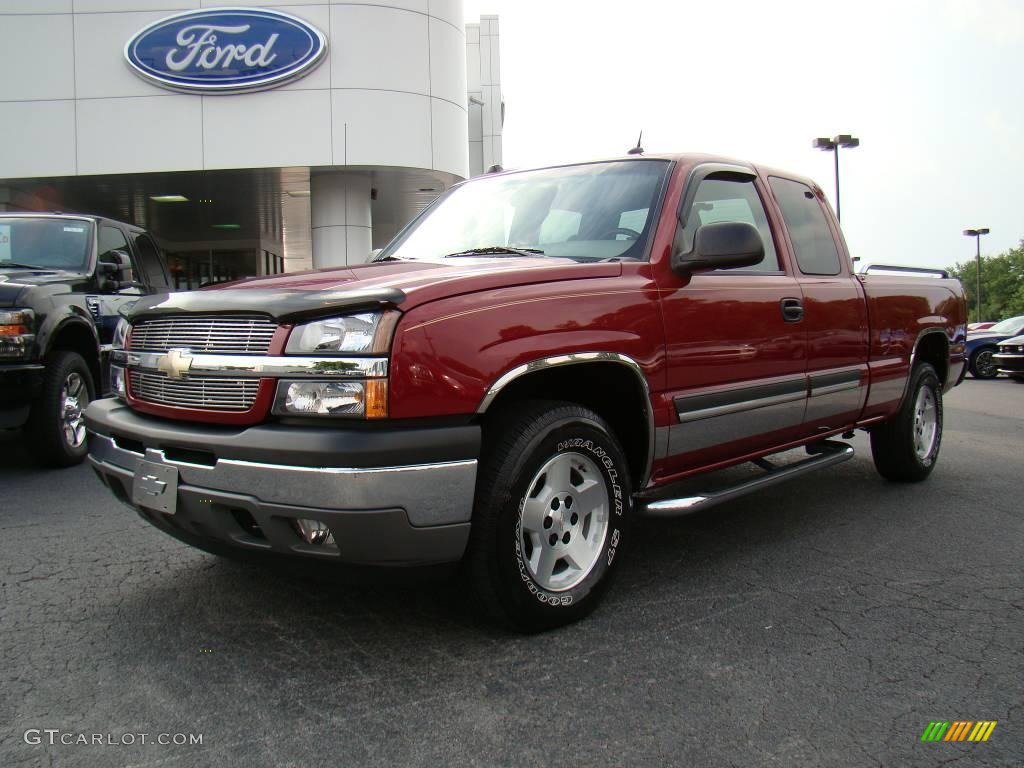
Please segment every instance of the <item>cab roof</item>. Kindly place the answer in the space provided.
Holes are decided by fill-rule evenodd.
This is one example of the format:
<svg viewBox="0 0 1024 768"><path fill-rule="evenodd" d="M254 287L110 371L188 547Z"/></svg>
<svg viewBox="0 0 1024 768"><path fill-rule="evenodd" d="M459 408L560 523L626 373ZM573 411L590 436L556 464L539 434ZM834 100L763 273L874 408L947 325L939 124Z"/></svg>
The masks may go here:
<svg viewBox="0 0 1024 768"><path fill-rule="evenodd" d="M726 156L704 153L645 153L641 154L615 156L517 169L509 169L487 175L504 175L526 171L610 162L621 162L666 161L689 167L711 163L732 165L763 176L778 176L803 183L820 192L819 185L814 180L796 173Z"/></svg>

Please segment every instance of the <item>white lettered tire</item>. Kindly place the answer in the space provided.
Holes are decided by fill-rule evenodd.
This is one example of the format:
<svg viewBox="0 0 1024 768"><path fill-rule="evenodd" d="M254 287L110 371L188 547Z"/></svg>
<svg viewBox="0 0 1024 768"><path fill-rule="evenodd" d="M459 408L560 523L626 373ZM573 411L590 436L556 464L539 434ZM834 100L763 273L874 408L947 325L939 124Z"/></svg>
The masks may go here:
<svg viewBox="0 0 1024 768"><path fill-rule="evenodd" d="M628 466L620 446L607 424L596 413L571 403L534 401L521 403L486 425L467 561L477 604L491 617L519 631L536 633L581 619L597 606L621 555L632 510L632 492Z"/></svg>

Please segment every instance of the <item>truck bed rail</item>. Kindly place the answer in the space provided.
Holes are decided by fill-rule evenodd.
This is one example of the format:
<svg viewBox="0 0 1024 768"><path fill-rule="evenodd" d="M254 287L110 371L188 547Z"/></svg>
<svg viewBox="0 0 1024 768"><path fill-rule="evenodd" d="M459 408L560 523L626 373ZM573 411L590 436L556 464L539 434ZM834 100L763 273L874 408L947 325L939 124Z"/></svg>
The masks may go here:
<svg viewBox="0 0 1024 768"><path fill-rule="evenodd" d="M930 277L942 279L948 279L950 276L947 270L935 268L925 268L897 265L871 264L863 268L859 274L881 274L914 275L924 277Z"/></svg>

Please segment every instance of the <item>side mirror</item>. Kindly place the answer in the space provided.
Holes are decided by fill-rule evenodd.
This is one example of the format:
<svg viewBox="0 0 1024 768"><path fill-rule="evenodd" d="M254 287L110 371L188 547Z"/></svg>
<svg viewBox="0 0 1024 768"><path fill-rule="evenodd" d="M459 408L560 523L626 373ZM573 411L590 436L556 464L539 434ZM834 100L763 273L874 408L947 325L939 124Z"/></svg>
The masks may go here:
<svg viewBox="0 0 1024 768"><path fill-rule="evenodd" d="M693 250L686 254L674 254L672 260L672 269L680 273L688 275L698 271L741 268L758 264L764 258L764 244L760 234L753 225L742 222L720 222L702 225L698 228L695 237Z"/></svg>
<svg viewBox="0 0 1024 768"><path fill-rule="evenodd" d="M132 284L132 271L130 257L126 251L120 250L111 250L101 256L97 266L97 275L100 279L100 286L103 291L116 291L125 284Z"/></svg>

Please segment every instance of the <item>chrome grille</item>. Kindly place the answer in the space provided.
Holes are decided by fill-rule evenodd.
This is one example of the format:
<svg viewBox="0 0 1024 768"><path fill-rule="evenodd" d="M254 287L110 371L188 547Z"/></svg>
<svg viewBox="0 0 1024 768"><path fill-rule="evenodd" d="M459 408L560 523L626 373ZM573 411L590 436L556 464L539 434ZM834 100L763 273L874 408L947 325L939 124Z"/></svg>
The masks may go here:
<svg viewBox="0 0 1024 768"><path fill-rule="evenodd" d="M128 373L130 395L136 399L159 405L223 412L244 412L252 408L257 396L259 385L259 379L232 379L209 377L189 377L178 380L172 379L161 373L151 373L132 370Z"/></svg>
<svg viewBox="0 0 1024 768"><path fill-rule="evenodd" d="M275 323L267 318L252 316L178 316L145 318L133 323L128 343L128 350L160 352L173 348L187 348L194 352L221 354L266 354L277 327Z"/></svg>

